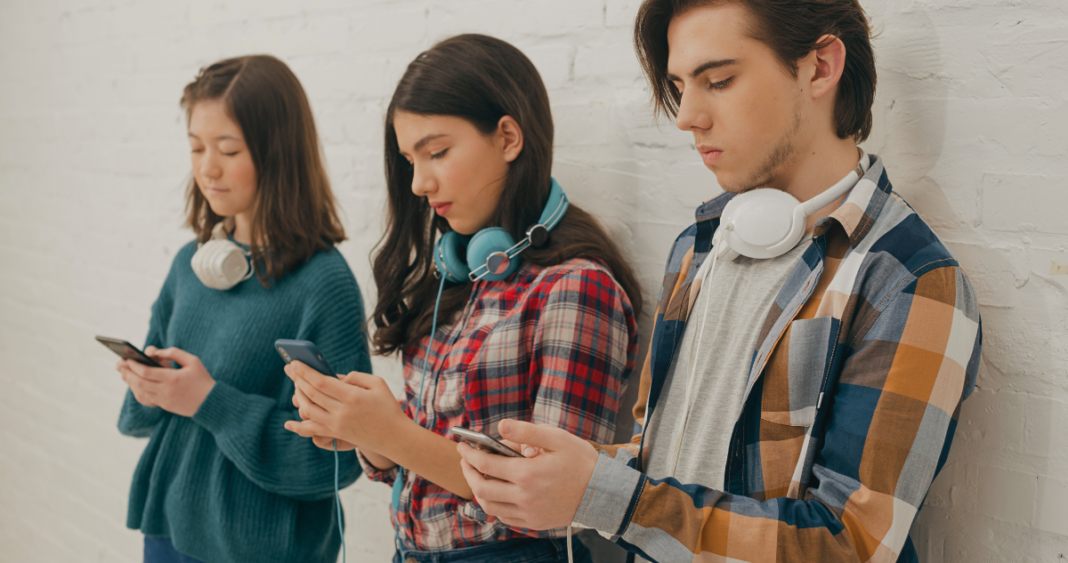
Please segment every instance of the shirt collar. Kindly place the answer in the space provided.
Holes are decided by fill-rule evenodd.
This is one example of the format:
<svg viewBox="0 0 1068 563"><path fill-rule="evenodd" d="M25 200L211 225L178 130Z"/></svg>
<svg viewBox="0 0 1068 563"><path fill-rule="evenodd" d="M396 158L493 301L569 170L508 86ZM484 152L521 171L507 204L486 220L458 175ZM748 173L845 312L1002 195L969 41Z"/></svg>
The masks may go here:
<svg viewBox="0 0 1068 563"><path fill-rule="evenodd" d="M852 247L856 247L866 236L877 219L891 191L892 187L886 175L881 157L871 154L864 154L869 160L869 165L865 174L850 191L842 205L816 224L813 235L820 236L826 234L835 223L841 225ZM701 204L694 212L697 223L719 218L728 202L738 194L726 192Z"/></svg>

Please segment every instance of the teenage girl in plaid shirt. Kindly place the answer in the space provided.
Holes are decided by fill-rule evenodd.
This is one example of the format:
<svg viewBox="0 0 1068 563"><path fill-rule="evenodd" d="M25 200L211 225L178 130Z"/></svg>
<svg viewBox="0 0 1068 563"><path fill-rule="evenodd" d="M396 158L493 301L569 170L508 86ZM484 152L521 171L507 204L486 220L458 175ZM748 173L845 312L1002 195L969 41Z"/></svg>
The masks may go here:
<svg viewBox="0 0 1068 563"><path fill-rule="evenodd" d="M399 543L395 561L567 561L563 528L541 532L507 526L480 510L463 475L450 427L461 426L498 438L497 422L511 418L552 425L600 443L613 439L623 389L634 366L637 347L636 317L641 304L640 288L615 243L590 215L575 205L560 207L559 185L551 178L553 129L547 92L534 66L520 51L502 41L477 34L451 37L416 57L400 80L386 115L385 154L389 203L388 226L373 263L378 293L373 344L378 354L402 353L406 396L398 403L382 378L354 371L336 381L294 362L289 368L303 420L286 426L327 449L358 449L367 476L394 486L393 520ZM496 226L521 242L547 209L566 209L548 237L531 235L532 246L511 260L514 272L490 259L488 275L469 282L462 255L469 236ZM588 551L577 542L573 554L576 561L590 561ZM488 270L471 263L472 279ZM435 256L446 259L453 250L457 255L435 267ZM472 256L479 239L471 238Z"/></svg>

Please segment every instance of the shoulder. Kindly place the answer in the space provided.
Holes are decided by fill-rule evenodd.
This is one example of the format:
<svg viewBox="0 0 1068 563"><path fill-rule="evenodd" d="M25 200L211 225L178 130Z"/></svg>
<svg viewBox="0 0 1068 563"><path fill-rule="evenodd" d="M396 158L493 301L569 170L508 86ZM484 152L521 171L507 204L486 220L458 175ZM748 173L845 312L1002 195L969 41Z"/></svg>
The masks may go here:
<svg viewBox="0 0 1068 563"><path fill-rule="evenodd" d="M903 275L920 276L934 268L949 267L958 267L959 263L937 234L907 202L896 192L891 192L869 232L855 250L867 256L872 264L878 264L887 267L893 266Z"/></svg>
<svg viewBox="0 0 1068 563"><path fill-rule="evenodd" d="M575 280L587 278L599 278L603 276L612 277L608 268L598 261L585 258L573 258L556 265L543 267L536 273L536 277L532 285L545 286L552 286L566 280Z"/></svg>
<svg viewBox="0 0 1068 563"><path fill-rule="evenodd" d="M574 258L557 265L545 267L540 270L531 284L531 295L540 301L589 303L606 302L630 310L630 304L625 292L606 266L599 261L583 258Z"/></svg>
<svg viewBox="0 0 1068 563"><path fill-rule="evenodd" d="M315 254L310 259L289 275L306 283L319 284L333 282L338 282L356 284L355 276L344 257L336 247L331 247Z"/></svg>
<svg viewBox="0 0 1068 563"><path fill-rule="evenodd" d="M191 261L199 246L195 238L182 246L175 255L172 261L167 280L171 280L183 275L194 275L192 271Z"/></svg>
<svg viewBox="0 0 1068 563"><path fill-rule="evenodd" d="M977 306L975 293L959 261L930 226L897 192L890 192L870 230L847 260L858 264L858 276L854 291L878 309L880 303L889 303L895 296L906 294L944 301L971 316L977 316Z"/></svg>
<svg viewBox="0 0 1068 563"><path fill-rule="evenodd" d="M278 284L275 290L295 295L315 311L343 311L347 314L355 310L362 311L363 304L359 286L353 273L345 259L335 246L317 253L297 269L286 275Z"/></svg>
<svg viewBox="0 0 1068 563"><path fill-rule="evenodd" d="M191 269L191 259L200 247L195 239L188 242L179 249L172 262L172 270L176 269L176 267L181 266Z"/></svg>

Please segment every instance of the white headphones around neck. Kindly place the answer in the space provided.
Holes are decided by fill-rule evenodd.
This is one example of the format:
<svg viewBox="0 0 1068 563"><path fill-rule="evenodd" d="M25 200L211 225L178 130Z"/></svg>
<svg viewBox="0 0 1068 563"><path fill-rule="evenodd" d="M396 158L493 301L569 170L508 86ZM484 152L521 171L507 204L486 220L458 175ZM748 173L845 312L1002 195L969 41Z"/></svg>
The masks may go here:
<svg viewBox="0 0 1068 563"><path fill-rule="evenodd" d="M732 260L740 255L756 259L768 259L780 256L790 251L804 238L808 216L825 207L852 189L868 169L869 163L866 154L858 147L860 157L856 168L834 185L803 204L786 192L771 188L756 189L737 195L726 204L720 219L720 225L713 237L712 253L695 275L694 284L699 278L703 284L711 279L718 259ZM699 326L692 334L689 360L690 372L686 390L686 401L682 417L682 427L675 433L673 461L671 475L675 475L682 448L682 442L693 403L696 378L696 365L694 357L709 317L708 312L711 299L706 299Z"/></svg>
<svg viewBox="0 0 1068 563"><path fill-rule="evenodd" d="M860 157L857 167L837 183L815 197L803 203L784 191L771 188L759 188L737 195L727 203L720 219L720 224L713 241L718 256L730 260L739 255L757 259L767 259L781 256L796 246L804 236L807 217L838 199L852 188L868 169L868 160L864 152L858 148Z"/></svg>
<svg viewBox="0 0 1068 563"><path fill-rule="evenodd" d="M251 254L229 239L227 232L227 224L232 224L233 219L227 219L216 224L212 231L211 239L200 244L191 261L191 266L198 279L207 287L219 290L227 290L248 279L253 275L254 271L249 258Z"/></svg>

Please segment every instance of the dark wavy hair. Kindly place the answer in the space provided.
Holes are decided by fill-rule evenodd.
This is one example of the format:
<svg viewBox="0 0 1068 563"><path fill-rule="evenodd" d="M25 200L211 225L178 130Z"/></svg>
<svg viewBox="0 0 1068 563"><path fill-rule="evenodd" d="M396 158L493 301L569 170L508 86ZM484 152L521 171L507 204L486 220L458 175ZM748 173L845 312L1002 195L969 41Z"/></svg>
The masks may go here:
<svg viewBox="0 0 1068 563"><path fill-rule="evenodd" d="M252 261L258 278L266 288L302 265L319 251L330 248L346 239L324 164L311 108L301 84L285 63L272 56L255 55L223 60L202 68L194 81L185 87L180 103L188 120L196 103L221 99L229 116L241 129L257 174L256 200L251 228ZM187 222L200 242L210 239L213 227L224 218L214 213L193 177L187 188Z"/></svg>
<svg viewBox="0 0 1068 563"><path fill-rule="evenodd" d="M510 165L501 198L490 224L505 228L518 241L525 235L525 230L537 222L550 193L553 140L553 125L547 92L536 68L522 52L506 42L485 35L469 34L448 38L422 53L408 66L395 91L386 113L384 146L388 199L387 229L378 246L372 265L379 298L371 319L377 328L372 341L377 354L386 355L409 348L430 332L438 282L434 274L433 251L438 235L449 230L448 221L434 214L426 199L412 193L413 170L399 149L393 122L395 112L462 117L487 136L497 130L499 120L505 115L515 118L524 134L524 146L519 156ZM637 316L643 303L638 282L616 244L591 215L573 203L544 246L525 250L521 260L541 266L555 265L579 256L604 263L626 293ZM442 297L439 320L450 320L466 301L472 284L447 284Z"/></svg>
<svg viewBox="0 0 1068 563"><path fill-rule="evenodd" d="M875 95L877 79L874 54L871 44L871 29L859 0L645 0L639 8L635 23L634 38L638 58L653 91L653 100L657 113L670 116L677 115L680 94L667 75L668 50L667 32L670 22L676 17L693 8L736 1L746 8L753 20L748 35L769 46L787 71L796 76L797 62L813 50L826 47L818 42L821 37L829 34L841 39L846 49L846 62L837 90L834 115L836 134L843 139L852 136L859 144L870 135L873 120L871 109Z"/></svg>

